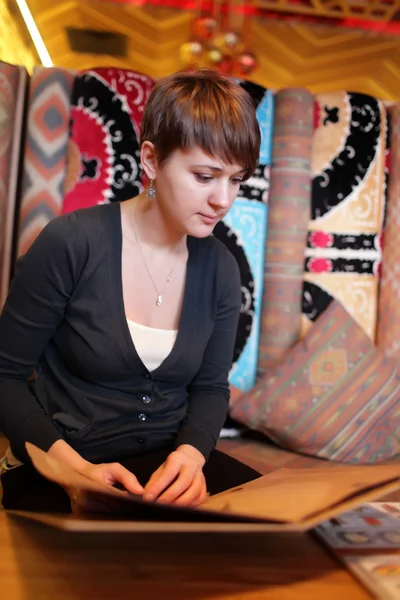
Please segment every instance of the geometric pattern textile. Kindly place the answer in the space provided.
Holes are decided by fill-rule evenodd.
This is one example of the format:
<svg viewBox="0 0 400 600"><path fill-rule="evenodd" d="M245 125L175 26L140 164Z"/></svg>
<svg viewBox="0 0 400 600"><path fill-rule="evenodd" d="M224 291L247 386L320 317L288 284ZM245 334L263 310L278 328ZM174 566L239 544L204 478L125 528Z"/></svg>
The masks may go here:
<svg viewBox="0 0 400 600"><path fill-rule="evenodd" d="M99 68L78 74L75 80L72 94L71 127L68 148L68 170L63 207L63 213L104 203L127 200L138 195L143 189L140 168L140 149L139 136L144 107L155 82L149 77L132 71L110 68Z"/></svg>
<svg viewBox="0 0 400 600"><path fill-rule="evenodd" d="M382 272L379 296L379 303L377 337L377 346L388 356L400 359L400 225L400 107L397 103L389 109L391 124L390 173L389 172L388 200L383 240L383 249Z"/></svg>
<svg viewBox="0 0 400 600"><path fill-rule="evenodd" d="M27 135L24 159L24 176L19 225L18 256L24 254L45 225L61 213L63 200L67 158L67 149L70 114L70 98L74 76L72 72L57 68L40 68L35 69L32 76L28 109L27 126Z"/></svg>
<svg viewBox="0 0 400 600"><path fill-rule="evenodd" d="M24 111L27 81L27 73L24 68L1 62L0 67L0 312L7 296L12 267L13 241L14 223L19 180L19 169Z"/></svg>
<svg viewBox="0 0 400 600"><path fill-rule="evenodd" d="M258 372L262 374L273 364L281 359L285 354L299 339L301 321L304 256L310 212L311 150L313 130L313 117L314 97L305 89L286 89L278 92L275 98L275 112L272 150L271 179L268 214L267 237L264 264L264 278L258 368Z"/></svg>
<svg viewBox="0 0 400 600"><path fill-rule="evenodd" d="M339 300L364 329L371 339L375 341L376 329L379 277L382 257L381 241L386 199L386 180L388 125L386 109L382 102L370 96L344 92L317 95L315 105L315 127L312 149L312 184L311 215L306 250L303 298L302 336L326 308L333 297Z"/></svg>
<svg viewBox="0 0 400 600"><path fill-rule="evenodd" d="M369 337L354 319L338 301L334 300L311 327L304 339L289 350L281 363L272 367L260 380L250 392L231 401L230 413L233 418L250 428L259 431L282 447L304 454L349 463L371 463L388 460L400 453L400 369L396 361L385 356L371 341Z"/></svg>

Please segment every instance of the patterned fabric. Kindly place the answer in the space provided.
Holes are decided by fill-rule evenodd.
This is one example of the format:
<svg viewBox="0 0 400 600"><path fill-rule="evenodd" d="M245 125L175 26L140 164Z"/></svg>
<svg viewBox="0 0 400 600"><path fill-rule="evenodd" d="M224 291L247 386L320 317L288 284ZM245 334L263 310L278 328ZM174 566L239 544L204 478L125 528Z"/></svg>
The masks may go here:
<svg viewBox="0 0 400 600"><path fill-rule="evenodd" d="M82 73L77 76L74 83L71 116L71 130L68 153L68 171L63 209L64 213L106 202L127 200L139 194L143 188L141 183L139 134L144 106L154 85L152 78L132 71L110 68L101 68Z"/></svg>
<svg viewBox="0 0 400 600"><path fill-rule="evenodd" d="M19 228L18 255L24 254L45 225L55 217L61 214L67 155L68 131L70 115L70 98L74 74L62 68L36 68L32 76L28 112L27 136L24 165L24 186L22 196Z"/></svg>
<svg viewBox="0 0 400 600"><path fill-rule="evenodd" d="M275 112L268 222L268 238L266 243L264 285L258 367L259 372L263 373L272 364L281 358L290 347L298 340L301 322L301 304L303 280L304 254L310 211L310 191L311 147L313 127L313 97L308 91L299 89L286 89L277 93L275 103Z"/></svg>
<svg viewBox="0 0 400 600"><path fill-rule="evenodd" d="M4 63L0 63L0 311L7 296L12 265L12 249L17 188L19 179L18 175L21 145L21 134L25 101L25 93L27 81L27 71L23 68Z"/></svg>
<svg viewBox="0 0 400 600"><path fill-rule="evenodd" d="M288 352L282 363L272 368L249 393L236 400L231 409L233 418L263 433L284 447L302 453L343 462L358 463L370 463L389 459L400 452L400 372L394 361L386 357L373 345L368 336L338 301L333 301L313 326L304 339Z"/></svg>
<svg viewBox="0 0 400 600"><path fill-rule="evenodd" d="M222 241L236 258L240 269L242 290L242 306L236 340L233 365L230 376L233 394L237 390L247 391L254 385L256 377L261 306L263 283L263 264L266 233L267 211L271 154L273 115L273 94L261 86L248 82L240 83L252 96L256 105L256 112L262 135L259 164L254 174L240 189L239 196L235 201L231 210L222 222L218 223L213 234Z"/></svg>
<svg viewBox="0 0 400 600"><path fill-rule="evenodd" d="M393 356L396 360L400 358L400 247L399 243L400 235L400 105L397 104L390 108L391 126L391 140L390 173L388 189L388 201L384 234L382 273L379 300L379 318L377 332L377 346L389 356Z"/></svg>
<svg viewBox="0 0 400 600"><path fill-rule="evenodd" d="M316 96L315 119L316 126L312 149L312 214L307 242L304 283L302 334L306 332L312 323L325 309L333 297L339 300L369 335L371 339L375 339L379 276L381 261L381 238L385 208L387 124L386 109L380 101L366 95L337 92L330 94L324 94Z"/></svg>

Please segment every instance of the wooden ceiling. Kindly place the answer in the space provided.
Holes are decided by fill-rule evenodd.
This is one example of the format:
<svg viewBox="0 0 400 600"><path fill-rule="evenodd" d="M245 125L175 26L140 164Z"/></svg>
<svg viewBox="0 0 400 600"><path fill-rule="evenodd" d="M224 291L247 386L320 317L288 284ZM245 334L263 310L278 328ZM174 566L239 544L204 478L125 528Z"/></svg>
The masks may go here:
<svg viewBox="0 0 400 600"><path fill-rule="evenodd" d="M96 66L115 66L134 69L157 78L182 68L179 52L181 44L189 39L193 12L147 6L141 8L122 4L85 0L28 0L29 6L55 65L73 69L86 69ZM390 37L357 30L348 30L325 26L273 21L258 17L253 19L251 30L252 47L258 57L259 67L250 79L268 87L276 89L287 86L304 86L315 92L323 92L338 89L344 89L372 94L386 100L400 100L400 37ZM72 52L66 27L116 33L128 38L127 56L111 56L107 54L93 54ZM308 7L348 7L350 1L360 4L360 0L308 0ZM398 8L400 0L384 0L392 16ZM267 3L283 4L290 0L258 0L258 4ZM369 6L380 4L379 0L373 0Z"/></svg>

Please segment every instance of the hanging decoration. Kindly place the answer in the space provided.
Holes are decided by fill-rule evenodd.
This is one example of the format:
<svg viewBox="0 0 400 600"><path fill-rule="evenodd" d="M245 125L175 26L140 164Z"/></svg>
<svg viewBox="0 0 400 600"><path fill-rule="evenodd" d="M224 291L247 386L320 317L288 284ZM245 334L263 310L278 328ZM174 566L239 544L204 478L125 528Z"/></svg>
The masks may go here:
<svg viewBox="0 0 400 600"><path fill-rule="evenodd" d="M184 65L189 68L207 67L214 68L227 75L243 78L249 76L258 67L256 57L250 47L249 41L250 37L249 32L251 16L250 11L246 11L244 6L241 10L231 10L230 0L214 1L206 7L203 3L199 8L198 13L193 22L191 39L180 47L180 57ZM236 22L232 28L232 21Z"/></svg>

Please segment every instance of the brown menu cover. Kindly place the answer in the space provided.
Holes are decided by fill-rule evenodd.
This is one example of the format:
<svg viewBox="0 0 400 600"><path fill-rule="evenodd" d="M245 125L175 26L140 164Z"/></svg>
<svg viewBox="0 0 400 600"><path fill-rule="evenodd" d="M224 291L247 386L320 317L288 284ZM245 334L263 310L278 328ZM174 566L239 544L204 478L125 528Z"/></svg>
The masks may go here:
<svg viewBox="0 0 400 600"><path fill-rule="evenodd" d="M45 477L73 491L73 496L79 498L71 515L9 511L10 515L15 514L63 529L78 531L240 531L303 531L311 528L322 522L359 505L379 498L400 488L400 465L355 466L343 465L305 469L280 469L241 486L210 497L199 507L183 507L147 501L107 485L95 482L74 471L66 464L56 460L28 442L27 450L36 469Z"/></svg>

